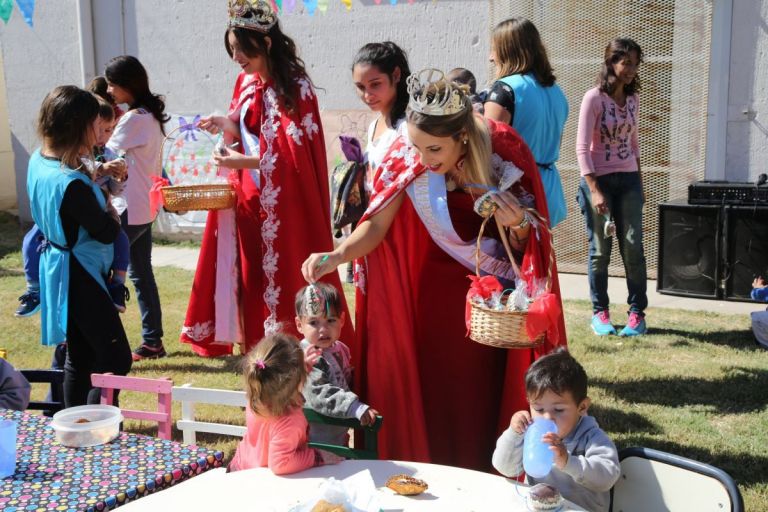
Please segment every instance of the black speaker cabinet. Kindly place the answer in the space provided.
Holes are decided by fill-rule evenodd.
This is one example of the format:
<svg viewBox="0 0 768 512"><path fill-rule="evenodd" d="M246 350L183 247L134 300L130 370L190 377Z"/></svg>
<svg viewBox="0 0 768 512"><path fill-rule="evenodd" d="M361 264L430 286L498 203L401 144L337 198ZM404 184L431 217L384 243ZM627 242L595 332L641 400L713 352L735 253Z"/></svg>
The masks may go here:
<svg viewBox="0 0 768 512"><path fill-rule="evenodd" d="M724 228L725 232L725 259L723 271L723 275L725 286L724 291L726 299L740 301L750 301L751 285L755 277L761 276L768 282L768 206L730 206L725 208Z"/></svg>
<svg viewBox="0 0 768 512"><path fill-rule="evenodd" d="M657 292L664 294L713 299L720 299L723 294L718 280L721 273L720 241L722 234L722 206L690 205L685 203L670 202L659 204L659 227Z"/></svg>

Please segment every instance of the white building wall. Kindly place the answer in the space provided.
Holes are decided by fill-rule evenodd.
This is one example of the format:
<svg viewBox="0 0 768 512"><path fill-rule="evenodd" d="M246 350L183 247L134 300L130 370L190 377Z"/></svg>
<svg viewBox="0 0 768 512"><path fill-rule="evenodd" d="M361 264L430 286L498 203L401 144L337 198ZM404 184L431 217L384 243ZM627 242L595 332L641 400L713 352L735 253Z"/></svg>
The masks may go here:
<svg viewBox="0 0 768 512"><path fill-rule="evenodd" d="M768 172L768 0L733 0L730 70L728 88L727 128L725 178L732 181L755 181L759 174Z"/></svg>
<svg viewBox="0 0 768 512"><path fill-rule="evenodd" d="M38 144L34 131L35 119L41 99L54 86L67 83L83 85L85 78L78 32L78 7L92 10L94 48L82 55L93 55L93 69L100 74L109 58L126 52L138 56L149 70L152 90L166 95L169 113L188 114L226 110L237 69L228 59L222 43L227 14L225 0L38 0L33 29L26 25L17 9L6 26L0 26L0 44L3 54L12 146L15 154L16 186L22 218L30 218L24 186L28 156ZM390 39L407 49L413 69L430 66L446 69L461 65L473 71L481 83L488 74L488 0L417 0L415 4L375 5L374 0L355 0L349 13L339 1L331 0L328 12L310 17L301 11L281 17L285 31L295 39L315 83L325 91L318 91L322 110L326 111L329 136L346 123L347 127L367 121L350 80L350 63L357 49L366 42ZM728 82L726 167L722 175L729 180L754 180L759 173L768 171L768 37L768 0L733 0L729 77L720 77ZM354 111L340 122L338 111Z"/></svg>
<svg viewBox="0 0 768 512"><path fill-rule="evenodd" d="M238 69L228 58L223 44L227 18L226 0L38 0L32 29L26 25L18 11L14 12L9 25L0 27L0 44L4 56L10 121L16 155L17 188L20 212L23 218L30 219L24 186L28 156L38 144L34 131L35 117L41 101L47 92L58 84L71 83L82 85L84 80L80 58L77 8L91 9L93 18L94 68L99 75L110 58L123 53L135 54L148 69L152 91L166 95L168 113L182 115L226 110ZM390 39L401 45L409 54L413 69L429 66L441 68L466 67L474 72L482 83L488 72L488 2L484 0L418 0L411 6L404 0L394 7L386 1L377 6L373 0L354 0L352 10L348 12L340 1L330 0L328 13L310 17L301 9L280 18L285 32L295 39L316 85L324 89L318 92L321 107L329 116L328 124L342 126L335 111L353 110L348 119L368 120L351 84L351 62L358 48L368 42ZM331 125L325 132L333 136L335 130Z"/></svg>

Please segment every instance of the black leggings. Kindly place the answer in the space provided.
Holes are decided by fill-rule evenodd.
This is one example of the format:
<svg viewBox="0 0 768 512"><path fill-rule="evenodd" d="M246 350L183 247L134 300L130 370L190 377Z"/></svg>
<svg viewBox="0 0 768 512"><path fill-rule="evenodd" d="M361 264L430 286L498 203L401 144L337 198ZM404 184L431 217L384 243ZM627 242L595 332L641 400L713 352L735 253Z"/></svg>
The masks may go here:
<svg viewBox="0 0 768 512"><path fill-rule="evenodd" d="M117 375L126 375L131 368L132 362L130 347L118 313L110 297L80 264L74 256L70 255L70 272L66 358L64 366L64 397L65 407L99 403L100 389L91 387L91 374L111 372Z"/></svg>

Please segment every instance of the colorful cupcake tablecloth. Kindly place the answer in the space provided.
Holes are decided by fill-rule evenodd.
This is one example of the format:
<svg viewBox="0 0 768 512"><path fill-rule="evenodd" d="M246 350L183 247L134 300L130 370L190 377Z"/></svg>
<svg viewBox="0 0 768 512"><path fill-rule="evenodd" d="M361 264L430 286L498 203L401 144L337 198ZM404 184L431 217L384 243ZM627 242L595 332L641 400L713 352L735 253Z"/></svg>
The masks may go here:
<svg viewBox="0 0 768 512"><path fill-rule="evenodd" d="M69 448L57 443L49 418L20 412L0 409L0 418L17 421L17 455L16 472L13 476L0 480L0 510L7 512L36 511L92 512L109 510L149 494L166 488L213 468L222 466L223 454L192 445L184 445L171 441L123 432L111 443L89 448Z"/></svg>

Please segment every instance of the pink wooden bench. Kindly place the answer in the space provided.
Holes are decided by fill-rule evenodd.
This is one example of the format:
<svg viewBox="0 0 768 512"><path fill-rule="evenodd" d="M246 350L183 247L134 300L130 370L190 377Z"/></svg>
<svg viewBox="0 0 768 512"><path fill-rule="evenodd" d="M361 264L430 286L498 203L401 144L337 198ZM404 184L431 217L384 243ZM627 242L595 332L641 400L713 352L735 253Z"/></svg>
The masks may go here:
<svg viewBox="0 0 768 512"><path fill-rule="evenodd" d="M105 373L107 374L91 374L92 385L101 389L101 396L100 403L108 405L114 405L114 390L125 390L158 394L158 404L157 411L146 411L125 409L121 408L122 413L125 418L154 421L158 423L158 437L162 439L171 440L171 427L172 423L171 408L173 381L166 377L155 379L121 376Z"/></svg>

